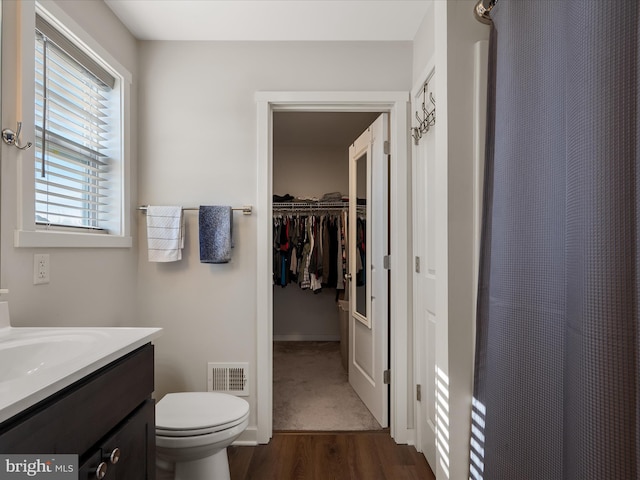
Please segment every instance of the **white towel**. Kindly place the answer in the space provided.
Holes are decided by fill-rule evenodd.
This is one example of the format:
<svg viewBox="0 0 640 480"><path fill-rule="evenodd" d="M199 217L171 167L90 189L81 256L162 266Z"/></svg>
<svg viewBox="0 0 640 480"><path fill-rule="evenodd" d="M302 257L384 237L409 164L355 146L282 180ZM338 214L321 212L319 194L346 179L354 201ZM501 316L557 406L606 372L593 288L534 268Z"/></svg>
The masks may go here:
<svg viewBox="0 0 640 480"><path fill-rule="evenodd" d="M147 211L147 226L148 258L149 262L171 262L181 260L184 246L184 220L182 206L148 206Z"/></svg>

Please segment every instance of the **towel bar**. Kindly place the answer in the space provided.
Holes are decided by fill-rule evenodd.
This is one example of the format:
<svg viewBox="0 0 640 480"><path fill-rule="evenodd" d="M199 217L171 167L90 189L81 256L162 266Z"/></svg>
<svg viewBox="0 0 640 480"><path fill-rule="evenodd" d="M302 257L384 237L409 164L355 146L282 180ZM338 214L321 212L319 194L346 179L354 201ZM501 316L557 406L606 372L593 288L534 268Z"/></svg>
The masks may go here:
<svg viewBox="0 0 640 480"><path fill-rule="evenodd" d="M233 211L241 211L245 215L251 215L252 213L252 206L250 205L248 206L239 207L235 208L232 208ZM136 209L141 211L146 212L148 208L148 205L142 205L137 207L138 208ZM199 207L184 207L181 209L186 210L199 210Z"/></svg>

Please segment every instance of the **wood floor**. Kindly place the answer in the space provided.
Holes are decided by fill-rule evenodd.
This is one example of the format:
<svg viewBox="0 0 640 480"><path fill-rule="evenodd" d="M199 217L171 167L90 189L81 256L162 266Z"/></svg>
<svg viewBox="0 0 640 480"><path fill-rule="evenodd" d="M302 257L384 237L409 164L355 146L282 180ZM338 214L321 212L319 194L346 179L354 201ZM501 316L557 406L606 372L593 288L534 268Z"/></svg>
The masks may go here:
<svg viewBox="0 0 640 480"><path fill-rule="evenodd" d="M252 447L237 446L228 448L228 452L231 480L428 480L436 480L423 455L417 452L414 447L406 445L396 445L387 431L378 432L327 432L313 433L305 432L275 433L269 444Z"/></svg>

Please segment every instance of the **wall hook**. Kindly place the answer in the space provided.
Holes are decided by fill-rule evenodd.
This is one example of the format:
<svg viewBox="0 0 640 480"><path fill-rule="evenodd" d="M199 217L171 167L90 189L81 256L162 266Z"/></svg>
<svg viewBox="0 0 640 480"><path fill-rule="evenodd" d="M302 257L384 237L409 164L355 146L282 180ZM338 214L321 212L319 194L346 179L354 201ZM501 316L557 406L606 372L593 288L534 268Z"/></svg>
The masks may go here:
<svg viewBox="0 0 640 480"><path fill-rule="evenodd" d="M8 145L12 145L16 146L19 150L26 150L32 146L32 142L27 142L27 145L21 146L19 142L19 138L22 126L22 122L17 122L17 131L15 132L7 128L2 130L2 138L4 142Z"/></svg>
<svg viewBox="0 0 640 480"><path fill-rule="evenodd" d="M423 84L422 95L422 103L421 107L422 111L422 118L417 110L415 116L418 123L416 127L411 128L411 134L414 140L415 145L418 145L422 136L430 130L430 127L434 126L436 122L435 111L436 102L432 92L429 90L429 100L434 107L429 111L426 105L426 100L430 76L427 81Z"/></svg>

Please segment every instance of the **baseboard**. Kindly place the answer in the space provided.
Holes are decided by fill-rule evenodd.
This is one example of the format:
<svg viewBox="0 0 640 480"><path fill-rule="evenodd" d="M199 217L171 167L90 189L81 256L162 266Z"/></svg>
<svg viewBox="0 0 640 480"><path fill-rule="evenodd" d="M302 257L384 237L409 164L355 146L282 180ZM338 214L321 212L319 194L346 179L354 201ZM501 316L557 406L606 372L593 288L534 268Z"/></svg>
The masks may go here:
<svg viewBox="0 0 640 480"><path fill-rule="evenodd" d="M234 441L232 445L237 446L254 446L258 445L257 436L257 427L251 426L246 428L244 432Z"/></svg>
<svg viewBox="0 0 640 480"><path fill-rule="evenodd" d="M340 341L340 335L304 335L300 334L282 335L275 335L274 333L273 338L274 341Z"/></svg>

